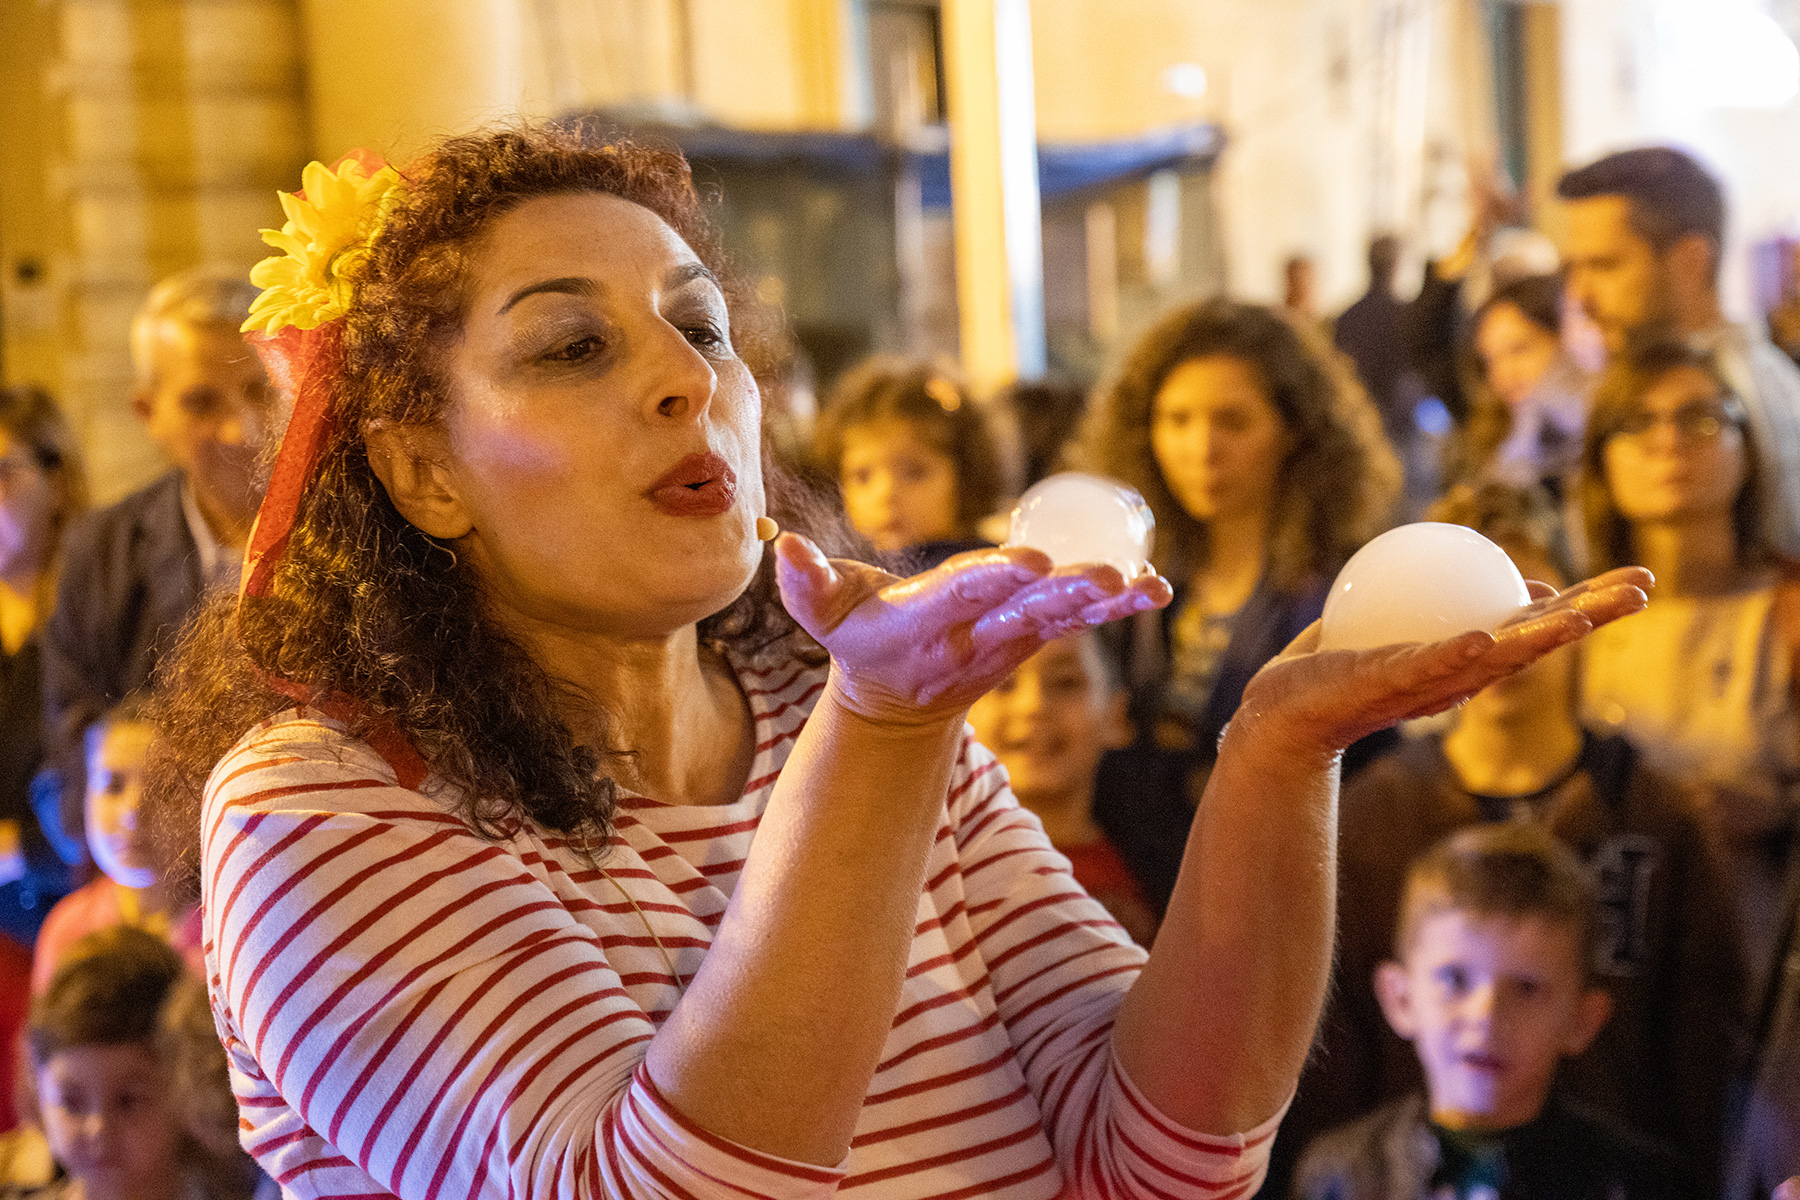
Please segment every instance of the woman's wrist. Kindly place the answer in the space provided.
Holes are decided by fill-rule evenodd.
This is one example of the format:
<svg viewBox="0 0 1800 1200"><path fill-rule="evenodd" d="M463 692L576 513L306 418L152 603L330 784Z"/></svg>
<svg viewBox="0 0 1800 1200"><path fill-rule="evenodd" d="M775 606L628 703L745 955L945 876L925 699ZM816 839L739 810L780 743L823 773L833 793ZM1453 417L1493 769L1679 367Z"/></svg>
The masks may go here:
<svg viewBox="0 0 1800 1200"><path fill-rule="evenodd" d="M815 720L820 709L828 708L868 734L886 741L928 743L949 734L960 735L966 716L967 706L923 707L886 695L880 685L860 685L849 677L834 659L827 684L814 713Z"/></svg>
<svg viewBox="0 0 1800 1200"><path fill-rule="evenodd" d="M1332 743L1336 741L1274 710L1262 709L1246 702L1220 732L1217 758L1268 765L1280 771L1324 772L1337 765L1345 748Z"/></svg>

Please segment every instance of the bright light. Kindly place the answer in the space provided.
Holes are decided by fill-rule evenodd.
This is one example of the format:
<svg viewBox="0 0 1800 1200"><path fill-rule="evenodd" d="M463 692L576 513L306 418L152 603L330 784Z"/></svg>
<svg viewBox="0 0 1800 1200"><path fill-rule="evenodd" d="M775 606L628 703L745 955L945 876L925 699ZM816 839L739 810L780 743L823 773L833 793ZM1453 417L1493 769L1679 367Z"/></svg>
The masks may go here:
<svg viewBox="0 0 1800 1200"><path fill-rule="evenodd" d="M1165 69L1160 77L1164 91L1185 99L1198 99L1204 95L1208 86L1207 74L1200 65L1192 63L1178 63Z"/></svg>
<svg viewBox="0 0 1800 1200"><path fill-rule="evenodd" d="M1661 53L1673 84L1704 106L1715 108L1777 109L1786 106L1800 91L1800 52L1785 31L1752 0L1666 0L1656 11L1656 27Z"/></svg>

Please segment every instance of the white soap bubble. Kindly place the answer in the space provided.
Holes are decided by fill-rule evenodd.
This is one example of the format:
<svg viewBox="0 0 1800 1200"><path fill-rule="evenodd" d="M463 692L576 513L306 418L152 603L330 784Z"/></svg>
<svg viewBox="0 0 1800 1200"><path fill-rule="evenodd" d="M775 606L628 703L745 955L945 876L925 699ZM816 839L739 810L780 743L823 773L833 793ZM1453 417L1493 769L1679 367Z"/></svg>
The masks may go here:
<svg viewBox="0 0 1800 1200"><path fill-rule="evenodd" d="M1353 555L1336 579L1324 604L1321 649L1363 649L1399 643L1437 641L1475 630L1493 631L1531 599L1524 580L1505 550L1465 526L1429 522L1404 525L1378 536Z"/></svg>
<svg viewBox="0 0 1800 1200"><path fill-rule="evenodd" d="M1070 472L1050 476L1028 489L1012 512L1007 545L1032 547L1046 553L1057 567L1102 563L1113 565L1128 582L1150 569L1149 559L1155 520L1139 493L1125 484L1099 476Z"/></svg>

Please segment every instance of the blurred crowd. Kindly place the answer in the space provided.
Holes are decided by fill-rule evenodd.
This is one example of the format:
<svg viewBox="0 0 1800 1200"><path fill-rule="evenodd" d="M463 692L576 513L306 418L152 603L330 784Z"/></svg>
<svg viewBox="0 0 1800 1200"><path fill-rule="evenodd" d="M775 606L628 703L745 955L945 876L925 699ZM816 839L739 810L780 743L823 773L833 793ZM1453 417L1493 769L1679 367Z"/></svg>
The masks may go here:
<svg viewBox="0 0 1800 1200"><path fill-rule="evenodd" d="M1093 391L1040 380L978 399L946 364L875 358L844 375L791 453L841 499L869 558L905 575L1005 539L1005 512L1023 488L1061 469L1103 474L1138 489L1157 521L1153 561L1176 590L1172 606L1048 646L973 707L968 719L1081 882L1140 943L1155 939L1218 741L1253 674L1317 620L1335 573L1369 538L1406 519L1465 524L1499 544L1526 576L1558 587L1633 562L1657 575L1651 605L1427 722L1366 738L1343 757L1336 984L1313 1057L1280 1131L1266 1196L1766 1196L1800 1164L1800 604L1800 370L1762 331L1727 322L1717 293L1726 209L1718 183L1683 153L1651 147L1612 155L1563 177L1568 229L1560 250L1492 197L1455 253L1427 264L1416 298L1399 298L1400 242L1372 239L1367 293L1332 321L1314 311L1309 262L1292 260L1281 307L1211 299L1163 315ZM281 423L276 394L237 332L257 292L245 279L198 269L158 284L133 325L134 407L172 470L109 508L87 510L80 456L52 398L35 389L0 392L0 980L0 1032L18 1102L0 1094L0 1196L243 1196L274 1193L237 1146L224 1058L205 1007L198 912L167 893L138 828L158 657L210 589L235 588L260 494L259 455Z"/></svg>

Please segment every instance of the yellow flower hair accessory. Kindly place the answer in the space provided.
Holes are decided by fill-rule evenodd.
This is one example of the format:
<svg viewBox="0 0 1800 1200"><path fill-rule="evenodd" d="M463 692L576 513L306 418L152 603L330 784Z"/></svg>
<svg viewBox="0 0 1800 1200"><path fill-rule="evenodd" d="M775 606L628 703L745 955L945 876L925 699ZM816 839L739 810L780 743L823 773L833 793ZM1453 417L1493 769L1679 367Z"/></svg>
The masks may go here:
<svg viewBox="0 0 1800 1200"><path fill-rule="evenodd" d="M261 230L263 242L284 253L261 260L251 271L250 280L262 289L241 329L244 333L258 332L271 337L287 326L309 331L343 316L350 306L352 285L371 242L404 191L399 171L368 154L358 153L341 159L335 170L313 161L303 171L303 189L298 195L282 193L279 198L288 220L281 230Z"/></svg>

